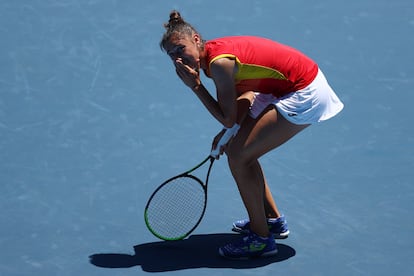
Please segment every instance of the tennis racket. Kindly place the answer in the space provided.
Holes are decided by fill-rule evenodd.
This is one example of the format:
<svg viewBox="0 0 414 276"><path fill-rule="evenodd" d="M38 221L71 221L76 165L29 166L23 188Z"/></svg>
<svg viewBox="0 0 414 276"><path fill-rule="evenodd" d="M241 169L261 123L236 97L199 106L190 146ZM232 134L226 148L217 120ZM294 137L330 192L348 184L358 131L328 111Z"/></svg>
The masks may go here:
<svg viewBox="0 0 414 276"><path fill-rule="evenodd" d="M150 197L146 205L144 213L145 224L152 234L163 240L180 240L186 237L196 229L205 213L207 202L207 187L210 174L214 160L221 154L221 147L228 143L231 138L235 136L240 127L237 123L234 127L226 130L220 139L215 148L202 162L191 169L167 180L156 189ZM210 161L207 171L207 174L204 182L192 174L194 172L208 162Z"/></svg>
<svg viewBox="0 0 414 276"><path fill-rule="evenodd" d="M150 197L146 205L144 215L145 222L147 227L153 235L163 240L181 240L188 236L199 224L206 210L207 198L207 188L210 172L215 159L210 155L199 164L193 168L185 172L167 180L156 189ZM208 162L210 160L206 177L204 182L192 174L195 171Z"/></svg>

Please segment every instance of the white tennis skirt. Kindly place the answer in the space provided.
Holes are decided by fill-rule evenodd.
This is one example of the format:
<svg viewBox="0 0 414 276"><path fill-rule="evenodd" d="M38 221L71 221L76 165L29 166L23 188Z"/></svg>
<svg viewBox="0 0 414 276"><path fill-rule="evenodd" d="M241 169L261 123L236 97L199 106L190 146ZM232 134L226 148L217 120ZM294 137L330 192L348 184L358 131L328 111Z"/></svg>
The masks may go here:
<svg viewBox="0 0 414 276"><path fill-rule="evenodd" d="M250 110L250 117L257 118L262 113L265 108L272 104L276 107L279 112L290 122L298 125L307 124L311 124L327 120L335 116L345 107L328 83L320 68L317 75L312 83L305 88L291 93L279 98L277 98L271 94L256 93L255 98Z"/></svg>

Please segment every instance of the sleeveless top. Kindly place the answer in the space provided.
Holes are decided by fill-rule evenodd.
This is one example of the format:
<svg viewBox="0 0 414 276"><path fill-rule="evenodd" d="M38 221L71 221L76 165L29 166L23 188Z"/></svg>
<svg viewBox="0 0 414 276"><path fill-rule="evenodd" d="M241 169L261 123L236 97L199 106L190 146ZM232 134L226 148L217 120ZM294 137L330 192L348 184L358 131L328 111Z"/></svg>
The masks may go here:
<svg viewBox="0 0 414 276"><path fill-rule="evenodd" d="M314 61L299 51L293 48L265 38L250 36L235 36L219 38L205 42L205 50L208 69L204 71L207 77L211 77L210 70L211 64L216 60L222 58L229 58L235 60L237 68L237 72L235 78L236 89L239 95L247 91L253 91L268 94L272 94L277 97L281 97L292 92L302 89L309 85L315 78L318 72L318 66Z"/></svg>

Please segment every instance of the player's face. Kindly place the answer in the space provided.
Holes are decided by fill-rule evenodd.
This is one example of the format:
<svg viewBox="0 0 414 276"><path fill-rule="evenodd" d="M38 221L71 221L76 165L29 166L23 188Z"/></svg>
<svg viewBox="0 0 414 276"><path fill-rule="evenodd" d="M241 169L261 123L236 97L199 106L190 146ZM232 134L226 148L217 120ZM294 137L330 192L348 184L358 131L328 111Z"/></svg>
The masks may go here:
<svg viewBox="0 0 414 276"><path fill-rule="evenodd" d="M186 37L184 38L172 38L170 42L166 46L166 51L168 55L169 55L173 62L180 60L184 64L189 66L194 69L199 70L199 48L197 45L197 39L194 39L194 37Z"/></svg>

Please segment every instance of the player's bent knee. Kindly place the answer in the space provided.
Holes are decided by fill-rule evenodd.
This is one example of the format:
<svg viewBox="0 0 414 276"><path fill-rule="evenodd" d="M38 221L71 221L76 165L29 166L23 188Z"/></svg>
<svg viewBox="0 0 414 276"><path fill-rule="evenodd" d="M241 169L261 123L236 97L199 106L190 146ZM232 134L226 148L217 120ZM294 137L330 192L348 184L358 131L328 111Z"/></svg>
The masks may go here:
<svg viewBox="0 0 414 276"><path fill-rule="evenodd" d="M235 167L235 166L240 167L247 166L252 162L256 159L255 158L251 156L245 151L242 149L235 147L231 147L231 146L227 148L226 152L230 166Z"/></svg>

